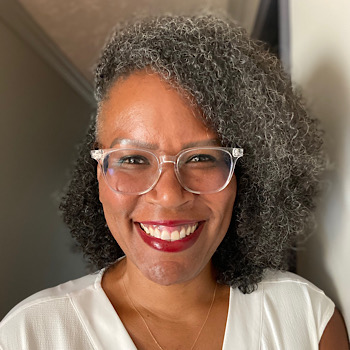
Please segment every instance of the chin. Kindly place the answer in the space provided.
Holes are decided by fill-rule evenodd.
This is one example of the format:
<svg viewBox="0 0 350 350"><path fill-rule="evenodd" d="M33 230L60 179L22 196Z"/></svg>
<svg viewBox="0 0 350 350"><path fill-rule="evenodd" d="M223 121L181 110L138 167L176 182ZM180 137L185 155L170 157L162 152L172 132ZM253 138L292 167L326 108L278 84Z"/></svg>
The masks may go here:
<svg viewBox="0 0 350 350"><path fill-rule="evenodd" d="M153 265L148 265L146 269L142 268L141 270L144 275L150 280L160 285L168 286L190 280L196 277L193 270L190 266L185 266L179 262L173 261L166 261L162 262L158 262Z"/></svg>

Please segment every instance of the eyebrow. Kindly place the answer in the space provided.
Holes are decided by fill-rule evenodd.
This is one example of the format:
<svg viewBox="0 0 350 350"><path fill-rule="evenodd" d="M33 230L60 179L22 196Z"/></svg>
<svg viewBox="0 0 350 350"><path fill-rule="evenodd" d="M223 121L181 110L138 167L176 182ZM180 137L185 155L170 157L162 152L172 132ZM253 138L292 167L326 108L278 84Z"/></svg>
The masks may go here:
<svg viewBox="0 0 350 350"><path fill-rule="evenodd" d="M215 146L219 146L220 144L219 140L214 138L214 139L205 140L193 142L188 143L184 145L184 148L188 148L202 146L209 146L213 145Z"/></svg>
<svg viewBox="0 0 350 350"><path fill-rule="evenodd" d="M110 146L110 148L111 148L117 144L124 145L129 145L137 147L144 148L152 150L156 150L159 148L157 145L142 141L133 139L115 138L112 142ZM188 143L184 145L183 149L201 146L209 146L213 145L216 146L220 146L220 144L219 140L214 138L215 139L204 140L193 142Z"/></svg>
<svg viewBox="0 0 350 350"><path fill-rule="evenodd" d="M138 140L130 139L119 138L115 138L112 142L110 146L110 148L111 148L117 144L124 145L129 145L138 147L143 148L154 150L158 149L158 146L155 145L150 143Z"/></svg>

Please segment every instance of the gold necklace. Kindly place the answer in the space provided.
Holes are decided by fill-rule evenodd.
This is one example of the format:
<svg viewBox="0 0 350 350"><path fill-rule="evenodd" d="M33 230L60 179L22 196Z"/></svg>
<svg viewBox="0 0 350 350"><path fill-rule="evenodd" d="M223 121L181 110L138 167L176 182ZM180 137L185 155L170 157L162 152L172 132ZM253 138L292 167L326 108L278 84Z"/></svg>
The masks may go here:
<svg viewBox="0 0 350 350"><path fill-rule="evenodd" d="M141 318L148 332L157 346L160 350L164 350L159 343L153 334L148 325L146 321L140 312L136 307L133 301L129 295L126 288L124 280L124 276L123 275L122 280L122 281L125 293L127 296L133 308ZM205 325L208 319L213 305L215 300L216 293L217 287L217 283L216 283L211 303L209 308L205 319L204 322L201 327L193 344L190 350L193 350L195 345L196 344Z"/></svg>

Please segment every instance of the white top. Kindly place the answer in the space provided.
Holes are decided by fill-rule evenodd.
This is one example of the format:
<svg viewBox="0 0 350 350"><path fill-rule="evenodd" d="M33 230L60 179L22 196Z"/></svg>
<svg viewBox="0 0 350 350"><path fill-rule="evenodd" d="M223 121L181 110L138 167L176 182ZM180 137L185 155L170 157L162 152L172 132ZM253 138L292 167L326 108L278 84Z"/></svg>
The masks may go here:
<svg viewBox="0 0 350 350"><path fill-rule="evenodd" d="M0 350L95 350L99 349L110 350L137 350L101 286L103 269L99 273L83 277L37 293L17 305L0 323ZM306 280L292 273L268 272L256 291L245 296L237 289L231 288L230 293L228 317L226 325L223 350L247 350L310 350L317 349L323 332L334 311L334 304L323 292Z"/></svg>

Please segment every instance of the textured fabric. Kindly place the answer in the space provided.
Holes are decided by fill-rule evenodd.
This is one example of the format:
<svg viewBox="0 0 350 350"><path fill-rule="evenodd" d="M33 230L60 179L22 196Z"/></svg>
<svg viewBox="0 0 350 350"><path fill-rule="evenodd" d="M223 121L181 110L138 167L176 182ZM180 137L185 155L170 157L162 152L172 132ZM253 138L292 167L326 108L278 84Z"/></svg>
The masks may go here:
<svg viewBox="0 0 350 350"><path fill-rule="evenodd" d="M0 323L0 350L77 350L104 349L137 350L101 286L103 270L96 274L87 276L38 293L18 304ZM268 272L256 291L248 295L244 295L236 289L231 288L228 317L226 326L223 350L296 350L316 350L323 332L334 311L334 304L323 292L309 282L294 274L278 272Z"/></svg>

